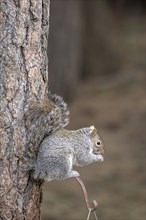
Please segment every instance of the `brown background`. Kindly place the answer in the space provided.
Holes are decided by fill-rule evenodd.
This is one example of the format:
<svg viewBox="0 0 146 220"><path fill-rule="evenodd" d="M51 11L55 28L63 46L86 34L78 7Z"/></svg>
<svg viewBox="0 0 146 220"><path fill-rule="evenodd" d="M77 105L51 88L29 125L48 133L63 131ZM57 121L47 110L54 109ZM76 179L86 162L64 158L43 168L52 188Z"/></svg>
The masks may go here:
<svg viewBox="0 0 146 220"><path fill-rule="evenodd" d="M144 1L105 1L60 1L51 1L50 34L48 47L49 61L49 69L50 87L53 91L63 96L69 103L71 118L69 128L74 129L86 126L95 125L104 140L105 146L105 161L80 168L76 168L80 173L87 187L90 199L97 199L99 206L97 211L99 219L141 220L145 220L145 129L145 23L145 5ZM42 207L43 220L52 219L86 219L87 213L84 204L82 194L77 182L73 178L65 181L54 181L45 184L44 191L44 197Z"/></svg>

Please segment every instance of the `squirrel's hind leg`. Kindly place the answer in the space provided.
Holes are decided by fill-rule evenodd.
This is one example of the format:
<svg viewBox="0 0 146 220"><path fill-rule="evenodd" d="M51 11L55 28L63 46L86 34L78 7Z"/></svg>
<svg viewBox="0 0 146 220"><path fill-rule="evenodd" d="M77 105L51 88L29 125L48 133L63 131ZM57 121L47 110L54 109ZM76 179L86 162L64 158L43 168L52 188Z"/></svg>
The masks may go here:
<svg viewBox="0 0 146 220"><path fill-rule="evenodd" d="M81 175L77 172L78 171L73 170L72 170L66 174L63 179L65 180L66 179L75 177L73 178L78 177Z"/></svg>

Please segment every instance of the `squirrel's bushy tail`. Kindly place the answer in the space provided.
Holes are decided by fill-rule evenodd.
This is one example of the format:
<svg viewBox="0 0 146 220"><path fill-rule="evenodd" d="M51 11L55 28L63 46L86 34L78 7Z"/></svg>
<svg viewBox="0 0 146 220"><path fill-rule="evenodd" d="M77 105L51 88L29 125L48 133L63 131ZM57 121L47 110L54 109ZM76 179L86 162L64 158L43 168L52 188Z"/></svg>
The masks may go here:
<svg viewBox="0 0 146 220"><path fill-rule="evenodd" d="M37 147L43 139L46 136L57 130L66 126L69 122L69 112L67 108L67 105L61 97L54 94L49 93L49 99L45 100L41 100L38 102L31 102L27 108L25 116L26 122L28 147L30 151L31 146L34 150L34 146L36 149Z"/></svg>

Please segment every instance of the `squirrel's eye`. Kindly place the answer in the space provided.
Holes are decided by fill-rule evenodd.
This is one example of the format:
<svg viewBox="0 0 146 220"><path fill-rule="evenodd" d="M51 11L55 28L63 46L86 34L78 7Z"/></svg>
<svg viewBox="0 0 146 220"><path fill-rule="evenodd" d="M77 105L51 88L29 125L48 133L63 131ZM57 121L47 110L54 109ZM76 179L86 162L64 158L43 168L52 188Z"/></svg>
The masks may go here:
<svg viewBox="0 0 146 220"><path fill-rule="evenodd" d="M99 145L100 147L101 142L99 139L97 142L98 147Z"/></svg>

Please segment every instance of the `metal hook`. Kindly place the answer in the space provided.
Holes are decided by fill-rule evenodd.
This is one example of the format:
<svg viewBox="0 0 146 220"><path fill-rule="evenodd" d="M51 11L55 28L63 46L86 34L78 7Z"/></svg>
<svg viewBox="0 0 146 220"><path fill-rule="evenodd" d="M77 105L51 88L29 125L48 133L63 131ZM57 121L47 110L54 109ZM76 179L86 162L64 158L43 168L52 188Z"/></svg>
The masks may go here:
<svg viewBox="0 0 146 220"><path fill-rule="evenodd" d="M92 201L93 207L90 207L90 205L88 197L87 191L83 182L80 176L79 177L75 177L79 184L80 184L84 197L86 206L88 210L88 211L93 212L91 211L95 211L98 206L98 204L96 200L94 200Z"/></svg>

